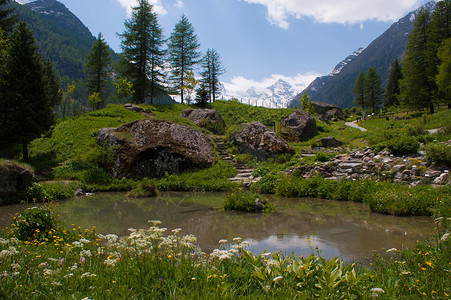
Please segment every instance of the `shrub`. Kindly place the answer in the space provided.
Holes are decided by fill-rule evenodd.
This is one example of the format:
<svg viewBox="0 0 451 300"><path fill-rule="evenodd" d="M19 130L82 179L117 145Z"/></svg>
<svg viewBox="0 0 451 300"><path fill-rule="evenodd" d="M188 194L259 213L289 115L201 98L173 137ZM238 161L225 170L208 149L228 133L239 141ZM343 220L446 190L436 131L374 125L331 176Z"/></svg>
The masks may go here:
<svg viewBox="0 0 451 300"><path fill-rule="evenodd" d="M451 147L445 144L437 143L433 143L426 145L426 155L428 159L440 165L447 166L451 166Z"/></svg>
<svg viewBox="0 0 451 300"><path fill-rule="evenodd" d="M266 174L257 182L253 184L252 183L251 189L253 192L265 194L274 194L276 189L278 180L278 176L274 174Z"/></svg>
<svg viewBox="0 0 451 300"><path fill-rule="evenodd" d="M414 137L406 136L401 136L401 137L394 139L391 140L387 142L387 147L392 154L399 155L403 155L412 154L417 152L420 146L420 144Z"/></svg>
<svg viewBox="0 0 451 300"><path fill-rule="evenodd" d="M127 193L128 198L129 197L136 198L148 198L157 196L158 192L155 182L152 180L146 179L138 183L137 187L136 187Z"/></svg>
<svg viewBox="0 0 451 300"><path fill-rule="evenodd" d="M106 171L95 163L81 160L68 160L63 164L54 169L53 173L55 178L62 179L77 180L81 181L85 183L98 184L110 183L114 179Z"/></svg>
<svg viewBox="0 0 451 300"><path fill-rule="evenodd" d="M59 232L61 228L55 216L51 210L47 208L32 207L17 216L13 224L14 229L14 233L17 238L21 240L25 240L29 241L36 240L41 241L47 239L52 240L56 235L55 233Z"/></svg>
<svg viewBox="0 0 451 300"><path fill-rule="evenodd" d="M261 195L256 194L246 191L241 190L237 190L228 195L224 204L224 209L227 211L233 210L237 211L252 212L257 212L256 203L256 199L261 197ZM274 211L273 206L266 200L261 201L264 205L264 211L269 212Z"/></svg>
<svg viewBox="0 0 451 300"><path fill-rule="evenodd" d="M330 160L332 158L336 156L336 154L334 153L327 153L320 151L315 154L315 159L318 161L322 162L326 162Z"/></svg>
<svg viewBox="0 0 451 300"><path fill-rule="evenodd" d="M406 135L411 136L415 136L424 135L425 133L425 131L423 125L417 122L409 124L406 128L405 126L405 131Z"/></svg>

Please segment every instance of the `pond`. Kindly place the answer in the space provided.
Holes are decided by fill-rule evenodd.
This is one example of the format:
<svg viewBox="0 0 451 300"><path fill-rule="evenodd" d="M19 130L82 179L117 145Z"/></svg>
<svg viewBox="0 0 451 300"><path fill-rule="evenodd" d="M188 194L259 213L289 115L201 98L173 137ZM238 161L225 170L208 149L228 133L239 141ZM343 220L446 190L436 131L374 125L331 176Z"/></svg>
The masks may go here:
<svg viewBox="0 0 451 300"><path fill-rule="evenodd" d="M90 197L77 198L53 204L69 229L73 227L90 228L96 226L97 233L127 235L129 228L149 228L148 220L159 220L163 222L161 226L170 229L183 228L181 234L194 234L198 239L198 243L203 251L209 252L218 247L218 240L223 239L231 240L238 236L250 243L250 250L255 253L280 251L286 254L308 255L313 252L320 251L322 256L329 259L338 255L346 261L363 260L371 257L373 251L383 252L383 249L414 247L417 240L427 239L433 235L434 227L431 218L414 217L404 218L371 213L365 204L305 198L288 198L272 197L277 212L270 214L260 214L236 212L225 212L222 207L227 194L219 193L182 193L171 192L162 194L158 198L140 199L129 199L122 193L100 193ZM0 220L5 218L4 212L13 212L11 208L1 207Z"/></svg>

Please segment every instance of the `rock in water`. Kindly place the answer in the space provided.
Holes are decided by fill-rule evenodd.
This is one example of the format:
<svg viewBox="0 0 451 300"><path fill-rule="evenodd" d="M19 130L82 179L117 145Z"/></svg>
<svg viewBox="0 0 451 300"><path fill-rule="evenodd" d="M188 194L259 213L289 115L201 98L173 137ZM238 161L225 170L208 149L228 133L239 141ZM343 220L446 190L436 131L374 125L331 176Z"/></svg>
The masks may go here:
<svg viewBox="0 0 451 300"><path fill-rule="evenodd" d="M207 136L193 128L165 121L155 120L140 120L124 125L118 128L106 128L100 129L97 138L98 144L103 145L105 148L113 150L114 162L107 167L112 175L117 178L125 177L130 178L161 177L166 173L175 174L189 170L199 169L209 167L213 162L213 148L210 140Z"/></svg>
<svg viewBox="0 0 451 300"><path fill-rule="evenodd" d="M316 123L315 118L307 112L297 110L282 120L281 125L287 127L291 129L298 140L301 141L306 140L316 134L318 130Z"/></svg>
<svg viewBox="0 0 451 300"><path fill-rule="evenodd" d="M288 153L289 154L295 154L295 150L283 139L273 132L268 130L268 128L259 122L255 122L248 125L242 130L232 135L231 139L237 146L240 151L254 155L261 160L265 160L275 155Z"/></svg>
<svg viewBox="0 0 451 300"><path fill-rule="evenodd" d="M0 198L6 199L14 197L17 193L26 189L33 183L35 176L32 170L28 168L15 163L10 161L5 161L0 164Z"/></svg>

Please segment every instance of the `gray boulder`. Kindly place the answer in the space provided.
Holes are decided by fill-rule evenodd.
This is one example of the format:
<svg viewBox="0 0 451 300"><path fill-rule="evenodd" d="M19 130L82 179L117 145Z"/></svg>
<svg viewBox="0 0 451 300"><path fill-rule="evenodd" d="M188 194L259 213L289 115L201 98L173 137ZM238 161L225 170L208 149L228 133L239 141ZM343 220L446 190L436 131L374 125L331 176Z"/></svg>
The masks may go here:
<svg viewBox="0 0 451 300"><path fill-rule="evenodd" d="M332 104L319 102L312 101L312 103L314 107L317 114L317 118L325 122L343 120L347 119L346 118L346 117L340 108Z"/></svg>
<svg viewBox="0 0 451 300"><path fill-rule="evenodd" d="M26 189L32 184L35 177L34 173L31 169L13 162L7 160L7 161L0 162L0 198L6 199L14 197L17 193Z"/></svg>
<svg viewBox="0 0 451 300"><path fill-rule="evenodd" d="M189 109L183 111L179 117L187 118L193 121L197 125L210 131L216 134L223 134L226 128L226 124L220 114L216 110L210 109Z"/></svg>
<svg viewBox="0 0 451 300"><path fill-rule="evenodd" d="M316 141L321 147L331 148L335 147L339 147L343 145L343 142L331 136L327 136L329 137L322 138Z"/></svg>
<svg viewBox="0 0 451 300"><path fill-rule="evenodd" d="M291 129L298 140L301 141L306 140L316 134L318 130L317 127L315 118L307 112L297 110L282 120L281 125L287 127Z"/></svg>
<svg viewBox="0 0 451 300"><path fill-rule="evenodd" d="M140 120L124 125L118 128L106 128L100 129L97 138L98 144L113 151L114 162L106 166L112 175L117 178L125 177L130 178L159 177L164 175L165 173L174 174L189 170L205 168L210 166L213 162L213 148L210 140L207 136L193 128L165 121L155 120Z"/></svg>
<svg viewBox="0 0 451 300"><path fill-rule="evenodd" d="M248 125L242 130L232 135L231 138L232 142L237 145L238 149L242 152L254 155L260 160L265 160L276 155L288 153L289 154L295 154L295 150L283 139L273 132L268 130L268 128L259 122L255 122Z"/></svg>

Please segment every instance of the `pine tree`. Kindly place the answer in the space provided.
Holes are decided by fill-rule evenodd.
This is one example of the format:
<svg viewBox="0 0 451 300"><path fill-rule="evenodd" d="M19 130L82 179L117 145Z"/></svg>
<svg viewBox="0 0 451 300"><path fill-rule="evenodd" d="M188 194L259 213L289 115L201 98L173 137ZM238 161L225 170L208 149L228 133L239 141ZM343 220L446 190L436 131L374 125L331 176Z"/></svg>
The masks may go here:
<svg viewBox="0 0 451 300"><path fill-rule="evenodd" d="M355 97L354 99L354 103L361 107L363 112L364 110L365 112L365 104L366 106L365 99L365 74L362 70L356 79L353 90L352 90Z"/></svg>
<svg viewBox="0 0 451 300"><path fill-rule="evenodd" d="M97 105L94 109L99 109L105 102L105 92L106 88L111 72L110 61L111 63L111 56L108 45L100 32L90 51L87 58L86 73L87 74L86 81L87 90L89 95L96 93L101 101L97 101Z"/></svg>
<svg viewBox="0 0 451 300"><path fill-rule="evenodd" d="M12 32L15 25L18 19L16 14L14 13L14 9L7 7L7 6L11 0L0 0L0 30L1 30L7 35L8 35Z"/></svg>
<svg viewBox="0 0 451 300"><path fill-rule="evenodd" d="M447 97L447 101L448 105L451 104L451 37L443 42L438 52L438 56L441 61L441 63L438 68L438 73L436 77L436 80L439 90L444 93Z"/></svg>
<svg viewBox="0 0 451 300"><path fill-rule="evenodd" d="M49 129L54 122L53 107L54 103L58 102L56 94L60 91L50 86L54 82L54 78L46 77L54 73L48 69L49 65L44 65L33 35L32 31L27 28L26 24L22 21L16 28L12 34L10 40L10 45L6 62L6 70L2 70L0 84L0 123L0 138L4 144L22 144L23 150L23 160L28 162L28 144L33 140Z"/></svg>
<svg viewBox="0 0 451 300"><path fill-rule="evenodd" d="M217 93L219 92L221 88L219 78L219 76L225 73L226 69L222 67L221 59L219 54L216 50L212 49L208 49L206 53L201 62L203 71L201 72L202 79L201 81L205 84L209 93L210 102L215 102Z"/></svg>
<svg viewBox="0 0 451 300"><path fill-rule="evenodd" d="M384 107L387 108L399 105L400 84L400 80L403 79L401 66L398 60L399 59L395 59L391 66L390 73L387 85L384 96Z"/></svg>
<svg viewBox="0 0 451 300"><path fill-rule="evenodd" d="M408 40L405 53L405 57L402 64L403 78L400 83L401 91L401 103L412 108L420 108L429 107L431 114L434 113L434 107L433 105L434 95L437 90L435 82L435 77L431 73L430 59L431 55L430 48L430 32L428 28L430 21L430 13L426 10L421 10L417 16L410 34Z"/></svg>
<svg viewBox="0 0 451 300"><path fill-rule="evenodd" d="M175 26L174 30L170 36L168 45L169 59L171 66L171 77L175 90L178 90L180 94L182 104L184 101L184 93L185 77L188 71L192 71L195 65L199 62L200 54L198 50L200 46L197 35L195 34L193 26L185 15L182 15L181 19Z"/></svg>
<svg viewBox="0 0 451 300"><path fill-rule="evenodd" d="M162 30L158 23L157 14L153 11L153 6L149 4L148 0L138 0L138 7L134 7L131 18L125 22L126 29L124 33L119 35L122 39L121 46L123 52L121 56L121 72L133 85L133 99L135 103L144 103L147 96L150 96L152 105L154 97L165 93L164 80L165 76L163 72L164 66L164 59L165 52L162 48L165 42L162 34Z"/></svg>
<svg viewBox="0 0 451 300"><path fill-rule="evenodd" d="M374 67L370 67L367 72L365 79L364 89L365 93L365 101L372 109L372 113L375 113L377 108L381 105L382 101L383 91L381 80L379 75Z"/></svg>

